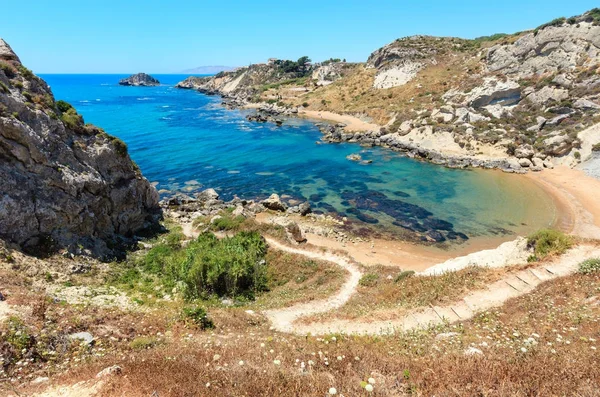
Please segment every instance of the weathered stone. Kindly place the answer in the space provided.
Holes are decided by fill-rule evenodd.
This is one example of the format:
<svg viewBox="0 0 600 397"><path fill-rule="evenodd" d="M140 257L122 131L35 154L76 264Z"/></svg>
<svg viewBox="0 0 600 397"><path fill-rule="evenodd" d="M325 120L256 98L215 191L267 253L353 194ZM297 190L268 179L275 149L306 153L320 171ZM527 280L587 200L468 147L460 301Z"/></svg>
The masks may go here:
<svg viewBox="0 0 600 397"><path fill-rule="evenodd" d="M286 225L286 231L290 240L291 241L299 244L301 243L305 243L307 240L297 223L293 222L291 222Z"/></svg>
<svg viewBox="0 0 600 397"><path fill-rule="evenodd" d="M527 96L528 100L537 105L545 105L550 102L559 102L568 98L569 96L568 90L564 89L556 88L550 86L546 86L541 89Z"/></svg>
<svg viewBox="0 0 600 397"><path fill-rule="evenodd" d="M528 168L531 166L532 166L532 162L529 159L525 158L520 158L519 160L519 164L521 167Z"/></svg>
<svg viewBox="0 0 600 397"><path fill-rule="evenodd" d="M573 104L573 107L576 109L590 110L591 109L596 110L600 109L600 105L587 99L577 99Z"/></svg>
<svg viewBox="0 0 600 397"><path fill-rule="evenodd" d="M145 73L140 73L133 75L119 81L119 85L128 86L155 86L160 85L159 81L153 77Z"/></svg>
<svg viewBox="0 0 600 397"><path fill-rule="evenodd" d="M95 340L92 334L88 332L78 332L68 335L69 339L74 340L78 340L83 344L89 345L93 345L95 341Z"/></svg>
<svg viewBox="0 0 600 397"><path fill-rule="evenodd" d="M96 378L105 378L110 376L121 375L122 373L122 369L121 367L117 365L113 365L113 366L108 367L99 372L96 376Z"/></svg>
<svg viewBox="0 0 600 397"><path fill-rule="evenodd" d="M544 167L544 161L541 159L537 157L533 157L531 161L532 161L533 165L537 167Z"/></svg>
<svg viewBox="0 0 600 397"><path fill-rule="evenodd" d="M521 87L517 82L509 80L505 81L501 81L492 77L486 77L483 84L471 90L467 95L466 101L469 106L476 108L497 104L504 106L513 105L519 102L521 98Z"/></svg>
<svg viewBox="0 0 600 397"><path fill-rule="evenodd" d="M9 45L4 40L0 38L0 59L8 61L14 61L20 63L21 63L19 58Z"/></svg>
<svg viewBox="0 0 600 397"><path fill-rule="evenodd" d="M266 199L261 202L264 207L271 210L285 212L287 208L285 204L281 202L279 195L275 194L273 194L268 198Z"/></svg>
<svg viewBox="0 0 600 397"><path fill-rule="evenodd" d="M212 188L210 188L196 194L196 198L201 201L218 200L219 200L219 194Z"/></svg>
<svg viewBox="0 0 600 397"><path fill-rule="evenodd" d="M518 159L526 158L530 159L534 156L535 152L534 148L530 145L526 144L525 145L521 145L515 149L515 157L520 158Z"/></svg>
<svg viewBox="0 0 600 397"><path fill-rule="evenodd" d="M157 227L160 214L157 192L141 174L129 157L125 144L92 126L85 126L82 119L69 124L64 123L55 115L56 107L50 89L43 80L24 74L19 69L13 80L28 86L30 94L52 99L50 107L33 108L24 103L26 99L16 90L0 91L0 102L9 114L18 114L18 117L0 117L0 174L2 178L0 185L0 238L17 244L29 253L43 255L49 254L61 248L108 259L122 254L125 245L135 233ZM0 43L5 54L7 47Z"/></svg>

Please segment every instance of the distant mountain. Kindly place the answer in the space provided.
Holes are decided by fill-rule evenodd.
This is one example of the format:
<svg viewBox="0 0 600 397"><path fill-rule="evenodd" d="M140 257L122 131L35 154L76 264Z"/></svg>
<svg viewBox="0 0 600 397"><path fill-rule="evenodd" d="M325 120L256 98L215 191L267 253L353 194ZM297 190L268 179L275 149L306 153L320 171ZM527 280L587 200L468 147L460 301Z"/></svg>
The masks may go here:
<svg viewBox="0 0 600 397"><path fill-rule="evenodd" d="M216 65L218 66L202 66L190 69L184 70L181 72L184 74L215 74L224 71L230 71L236 68L228 66Z"/></svg>

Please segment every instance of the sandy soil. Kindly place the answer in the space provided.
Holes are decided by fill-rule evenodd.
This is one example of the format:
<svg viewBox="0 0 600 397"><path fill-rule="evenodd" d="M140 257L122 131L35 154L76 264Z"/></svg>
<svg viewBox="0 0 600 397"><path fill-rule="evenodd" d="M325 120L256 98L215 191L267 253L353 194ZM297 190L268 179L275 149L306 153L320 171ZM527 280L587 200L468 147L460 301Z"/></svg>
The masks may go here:
<svg viewBox="0 0 600 397"><path fill-rule="evenodd" d="M378 124L366 122L357 117L349 115L343 115L326 111L315 111L300 109L299 112L299 116L311 119L317 121L328 121L337 123L341 123L346 125L345 129L348 131L361 131L359 132L379 130L382 127Z"/></svg>
<svg viewBox="0 0 600 397"><path fill-rule="evenodd" d="M539 173L530 173L526 176L540 184L554 199L561 215L559 219L559 227L575 235L586 238L600 239L600 180L587 175L583 171L562 166L551 169L547 169Z"/></svg>

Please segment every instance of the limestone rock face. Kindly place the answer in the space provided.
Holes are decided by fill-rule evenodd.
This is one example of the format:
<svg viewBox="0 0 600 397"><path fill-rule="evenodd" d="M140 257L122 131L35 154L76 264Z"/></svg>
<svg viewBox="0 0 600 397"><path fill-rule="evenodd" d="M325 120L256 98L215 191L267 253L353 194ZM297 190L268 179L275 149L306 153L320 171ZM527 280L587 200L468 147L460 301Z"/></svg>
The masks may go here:
<svg viewBox="0 0 600 397"><path fill-rule="evenodd" d="M124 143L93 126L84 125L82 117L66 102L55 102L51 91L45 82L23 67L8 45L0 39L0 80L8 89L0 91L0 174L2 178L0 185L0 238L19 245L25 250L34 254L47 254L64 247L76 253L108 258L118 255L134 234L155 227L160 216L157 192L141 174L130 158Z"/></svg>
<svg viewBox="0 0 600 397"><path fill-rule="evenodd" d="M161 83L157 79L145 73L139 73L134 75L133 75L119 81L119 85L128 86L157 86Z"/></svg>
<svg viewBox="0 0 600 397"><path fill-rule="evenodd" d="M499 72L521 78L548 73L559 72L564 73L591 62L597 62L600 54L600 27L588 22L582 21L576 24L565 23L558 26L552 26L524 35L513 44L497 45L489 49L487 56L487 65L490 72Z"/></svg>
<svg viewBox="0 0 600 397"><path fill-rule="evenodd" d="M397 40L377 50L371 54L367 61L367 67L376 68L378 71L375 77L374 86L376 88L385 89L404 85L416 77L419 71L428 65L437 63L435 57L440 51L438 45L452 45L452 38L438 38L426 36L412 36Z"/></svg>

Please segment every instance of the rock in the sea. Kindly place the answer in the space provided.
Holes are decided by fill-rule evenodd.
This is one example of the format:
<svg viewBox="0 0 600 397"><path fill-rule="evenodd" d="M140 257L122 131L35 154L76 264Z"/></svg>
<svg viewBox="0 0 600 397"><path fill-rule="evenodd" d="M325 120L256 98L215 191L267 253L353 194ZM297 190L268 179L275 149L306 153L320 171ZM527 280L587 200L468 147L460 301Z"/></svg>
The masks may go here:
<svg viewBox="0 0 600 397"><path fill-rule="evenodd" d="M305 243L307 240L297 223L293 222L291 222L286 225L286 231L290 240L291 241L299 244L301 243Z"/></svg>
<svg viewBox="0 0 600 397"><path fill-rule="evenodd" d="M351 154L345 157L348 158L346 159L353 161L361 161L362 159L361 155L359 154Z"/></svg>
<svg viewBox="0 0 600 397"><path fill-rule="evenodd" d="M0 81L10 89L0 91L0 174L0 238L15 243L30 254L47 255L63 248L103 258L109 258L121 255L126 245L131 244L136 233L157 227L160 214L157 191L142 175L130 158L125 143L96 127L84 124L82 117L66 102L55 102L51 90L43 80L22 68L17 57L2 40L0 46L0 59L15 69L0 70ZM46 99L36 106L25 98L24 92L29 96Z"/></svg>
<svg viewBox="0 0 600 397"><path fill-rule="evenodd" d="M127 78L119 80L119 85L128 86L157 86L161 83L155 78L145 73L139 73L130 76Z"/></svg>
<svg viewBox="0 0 600 397"><path fill-rule="evenodd" d="M279 211L284 212L287 210L287 206L281 201L279 195L273 193L270 197L262 201L261 204L266 208L275 211Z"/></svg>

